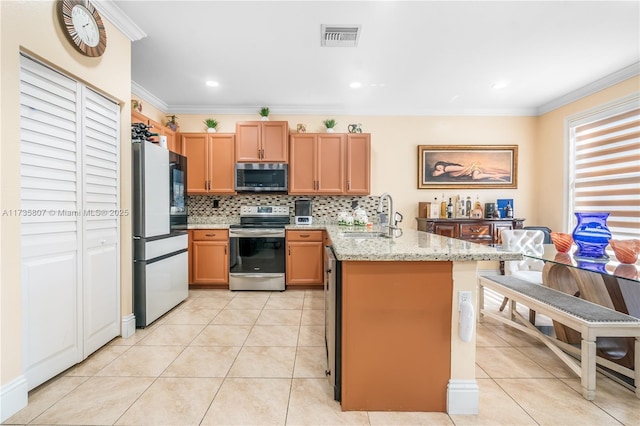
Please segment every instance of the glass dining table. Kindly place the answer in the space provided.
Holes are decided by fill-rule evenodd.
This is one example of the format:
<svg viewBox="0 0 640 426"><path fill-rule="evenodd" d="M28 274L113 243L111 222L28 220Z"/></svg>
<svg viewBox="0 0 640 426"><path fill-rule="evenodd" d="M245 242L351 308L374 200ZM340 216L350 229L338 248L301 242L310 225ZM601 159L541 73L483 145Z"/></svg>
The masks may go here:
<svg viewBox="0 0 640 426"><path fill-rule="evenodd" d="M541 260L547 263L561 265L585 271L598 273L638 283L640 283L640 263L630 264L625 264L618 262L612 252L606 254L610 257L602 259L582 258L574 256L572 252L564 253L558 252L553 244L544 244L544 251L542 255L523 255L526 257Z"/></svg>

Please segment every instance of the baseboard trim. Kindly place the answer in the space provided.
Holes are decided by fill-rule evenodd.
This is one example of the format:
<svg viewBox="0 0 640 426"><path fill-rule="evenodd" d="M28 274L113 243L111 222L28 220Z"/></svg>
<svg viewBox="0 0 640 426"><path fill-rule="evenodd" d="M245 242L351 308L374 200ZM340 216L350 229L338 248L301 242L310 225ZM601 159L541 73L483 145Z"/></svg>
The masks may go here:
<svg viewBox="0 0 640 426"><path fill-rule="evenodd" d="M127 338L132 336L135 334L136 328L135 315L132 313L122 317L121 334L123 338Z"/></svg>
<svg viewBox="0 0 640 426"><path fill-rule="evenodd" d="M450 379L447 388L447 413L450 414L471 415L475 415L479 413L479 389L476 380L462 380Z"/></svg>
<svg viewBox="0 0 640 426"><path fill-rule="evenodd" d="M0 423L5 421L19 411L27 406L28 402L28 387L26 377L22 375L6 384L1 386L0 391Z"/></svg>

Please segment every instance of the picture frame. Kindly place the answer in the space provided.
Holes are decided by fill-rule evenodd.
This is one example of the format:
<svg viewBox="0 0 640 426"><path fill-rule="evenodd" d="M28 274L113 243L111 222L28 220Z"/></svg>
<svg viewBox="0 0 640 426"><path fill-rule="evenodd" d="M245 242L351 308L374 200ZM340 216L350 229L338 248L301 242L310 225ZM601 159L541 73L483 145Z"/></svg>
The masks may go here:
<svg viewBox="0 0 640 426"><path fill-rule="evenodd" d="M448 189L517 188L518 145L418 145L418 189Z"/></svg>

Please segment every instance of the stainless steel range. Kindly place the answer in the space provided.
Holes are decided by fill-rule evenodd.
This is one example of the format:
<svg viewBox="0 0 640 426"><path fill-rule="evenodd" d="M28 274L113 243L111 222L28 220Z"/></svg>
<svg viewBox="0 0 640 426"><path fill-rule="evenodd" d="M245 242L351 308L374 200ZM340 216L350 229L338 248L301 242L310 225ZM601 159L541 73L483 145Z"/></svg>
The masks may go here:
<svg viewBox="0 0 640 426"><path fill-rule="evenodd" d="M289 206L242 206L240 213L240 225L230 225L229 233L230 243L230 262L229 285L230 290L285 290L285 225L290 223Z"/></svg>

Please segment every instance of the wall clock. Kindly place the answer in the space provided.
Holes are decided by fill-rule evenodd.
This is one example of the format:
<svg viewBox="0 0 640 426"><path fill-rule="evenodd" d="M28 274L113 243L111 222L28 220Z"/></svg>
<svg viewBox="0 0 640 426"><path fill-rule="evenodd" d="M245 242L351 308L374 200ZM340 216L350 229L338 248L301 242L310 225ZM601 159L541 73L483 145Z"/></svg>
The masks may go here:
<svg viewBox="0 0 640 426"><path fill-rule="evenodd" d="M106 48L107 39L104 25L100 15L91 2L87 0L63 0L58 2L58 15L64 32L66 36L75 48L84 55L92 57L98 57L102 55Z"/></svg>

